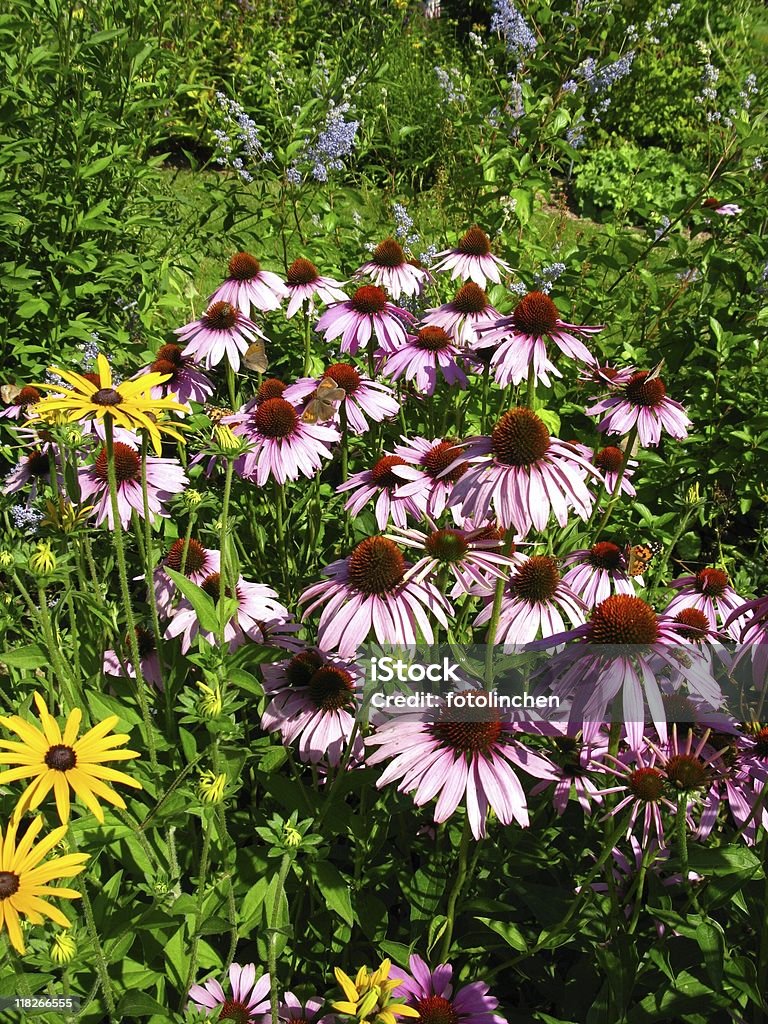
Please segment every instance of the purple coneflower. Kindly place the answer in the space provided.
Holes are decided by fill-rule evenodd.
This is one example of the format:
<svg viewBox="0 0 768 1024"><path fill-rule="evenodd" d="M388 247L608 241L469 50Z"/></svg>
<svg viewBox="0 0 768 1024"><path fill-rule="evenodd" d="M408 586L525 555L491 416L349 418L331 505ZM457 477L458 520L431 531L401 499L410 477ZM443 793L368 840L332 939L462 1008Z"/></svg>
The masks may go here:
<svg viewBox="0 0 768 1024"><path fill-rule="evenodd" d="M228 277L209 299L210 303L224 302L236 307L246 317L250 317L252 308L264 312L277 309L288 294L287 287L276 273L262 270L259 261L246 252L238 252L230 259L228 267Z"/></svg>
<svg viewBox="0 0 768 1024"><path fill-rule="evenodd" d="M501 280L499 270L509 273L512 268L505 262L492 254L490 240L487 234L477 226L472 226L461 238L454 249L445 250L437 254L437 261L431 267L432 272L451 271L451 279L471 280L484 290L488 280L499 284Z"/></svg>
<svg viewBox="0 0 768 1024"><path fill-rule="evenodd" d="M658 445L663 428L675 439L685 439L691 422L681 404L667 397L666 385L658 375L648 380L650 371L637 371L620 390L618 394L603 400L586 410L586 415L604 415L598 425L598 431L625 436L633 429L637 429L640 444L645 447Z"/></svg>
<svg viewBox="0 0 768 1024"><path fill-rule="evenodd" d="M479 346L497 345L491 359L497 382L505 387L528 379L532 369L535 380L550 386L549 373L562 378L561 373L547 357L545 337L551 338L566 357L594 365L596 360L577 335L595 334L603 330L603 326L574 325L563 321L555 304L547 295L535 290L522 298L510 316L501 318L491 328L479 328Z"/></svg>
<svg viewBox="0 0 768 1024"><path fill-rule="evenodd" d="M465 464L454 465L461 452L456 446L461 443L450 438L429 440L420 436L408 439L402 438L405 443L395 446L395 453L409 465L398 469L397 475L407 482L398 488L398 496L411 498L422 513L437 520L445 510L455 482L468 470ZM455 519L461 522L461 518L456 512Z"/></svg>
<svg viewBox="0 0 768 1024"><path fill-rule="evenodd" d="M753 735L710 733L707 739L708 752L717 756L713 762L709 790L704 799L703 808L696 837L701 840L711 834L717 819L720 806L726 803L735 824L747 845L755 845L758 828L766 822L763 787L768 777L768 729L759 727Z"/></svg>
<svg viewBox="0 0 768 1024"><path fill-rule="evenodd" d="M587 473L599 479L598 471L571 445L551 437L543 421L529 409L522 407L506 412L497 423L490 437L478 437L465 442L461 461L471 463L466 473L455 483L450 500L451 506L460 506L463 515L478 520L485 519L492 506L501 526L507 529L513 527L523 538L533 526L541 532L545 529L552 512L560 526L566 526L569 507L584 521L591 515L594 498L585 485L584 478Z"/></svg>
<svg viewBox="0 0 768 1024"><path fill-rule="evenodd" d="M618 368L608 365L601 365L595 362L583 367L579 373L579 380L586 383L597 384L614 388L618 388L626 384L637 371L635 367Z"/></svg>
<svg viewBox="0 0 768 1024"><path fill-rule="evenodd" d="M374 249L369 260L358 269L354 276L358 278L367 276L377 285L386 289L394 300L398 300L401 295L412 296L421 293L431 276L427 270L409 261L399 243L394 238L387 238Z"/></svg>
<svg viewBox="0 0 768 1024"><path fill-rule="evenodd" d="M516 646L530 643L540 637L546 637L563 632L565 628L564 615L572 625L582 625L587 607L560 577L557 560L547 555L537 555L526 559L509 579L504 589L500 613L495 636L490 642L504 645L505 651ZM475 620L474 626L480 626L490 622L495 597L490 591L486 604Z"/></svg>
<svg viewBox="0 0 768 1024"><path fill-rule="evenodd" d="M424 326L442 328L454 339L459 346L474 347L478 340L478 329L495 323L502 315L489 302L485 291L477 284L470 282L460 287L452 300L436 308L428 309L423 318Z"/></svg>
<svg viewBox="0 0 768 1024"><path fill-rule="evenodd" d="M563 574L563 581L591 608L600 603L614 593L635 594L632 580L627 573L627 560L625 550L610 541L600 541L588 549L582 549L572 552L563 559L564 566L572 566Z"/></svg>
<svg viewBox="0 0 768 1024"><path fill-rule="evenodd" d="M536 778L554 780L555 773L551 764L518 741L514 723L502 718L496 709L470 705L460 710L445 708L419 712L417 716L400 714L365 740L366 744L380 748L366 757L369 765L393 759L377 782L377 789L400 778L399 792L414 792L415 805L421 806L438 797L433 820L439 824L451 818L464 796L471 832L477 840L485 835L487 810L491 806L502 825L516 821L525 828L529 823L525 794L515 769L520 768Z"/></svg>
<svg viewBox="0 0 768 1024"><path fill-rule="evenodd" d="M414 322L413 315L389 302L383 289L374 285L365 285L358 288L349 300L334 303L323 313L315 327L316 332L324 333L326 342L341 336L341 351L354 355L367 345L372 336L376 337L381 347L387 352L393 351L407 342L406 325Z"/></svg>
<svg viewBox="0 0 768 1024"><path fill-rule="evenodd" d="M51 462L49 453L54 452L54 461L57 468L56 474L59 487L63 487L63 478L59 469L60 464L55 444L45 441L40 447L27 452L6 478L2 487L2 493L8 494L18 492L28 485L32 484L29 498L30 502L36 497L39 487L50 481L50 474Z"/></svg>
<svg viewBox="0 0 768 1024"><path fill-rule="evenodd" d="M616 782L597 791L601 797L610 794L621 794L620 800L612 806L608 816L616 816L628 807L629 815L626 836L632 835L639 819L642 831L641 844L645 847L655 840L662 849L665 845L665 832L662 807L675 814L677 806L672 802L665 773L658 764L659 758L658 751L640 742L633 752L618 757L604 752L600 763L593 765L594 769L613 776Z"/></svg>
<svg viewBox="0 0 768 1024"><path fill-rule="evenodd" d="M431 530L430 534L414 529L396 530L396 535L390 538L404 546L419 549L423 555L407 572L406 579L413 579L419 582L433 578L443 571L454 578L455 584L449 596L455 598L464 593L475 592L475 588L486 590L493 587L497 579L506 577L509 567L516 565L515 558L502 554L500 550L504 540L489 535L489 531L477 531L469 532L459 529L439 528L430 521ZM447 586L447 580L440 588Z"/></svg>
<svg viewBox="0 0 768 1024"><path fill-rule="evenodd" d="M621 449L615 446L607 446L590 455L592 462L598 470L602 473L606 491L610 496L615 494L621 472L624 466L619 492L632 497L636 496L636 489L630 481L638 464L637 460L627 459L626 453Z"/></svg>
<svg viewBox="0 0 768 1024"><path fill-rule="evenodd" d="M141 627L135 627L137 641L140 658L140 666L143 677L150 683L157 687L162 689L162 680L159 660L154 633ZM126 675L130 678L136 678L136 673L133 663L127 658L122 664L115 650L106 650L103 657L103 672L108 675L122 677ZM129 646L127 637L124 645Z"/></svg>
<svg viewBox="0 0 768 1024"><path fill-rule="evenodd" d="M448 964L439 964L432 972L421 957L412 954L409 961L410 974L395 966L390 969L390 977L401 981L398 990L398 999L403 999L418 1011L420 1024L507 1024L506 1019L494 1012L498 1006L498 1000L488 994L489 987L486 983L479 981L463 986L453 995L453 966Z"/></svg>
<svg viewBox="0 0 768 1024"><path fill-rule="evenodd" d="M268 340L261 330L235 305L226 301L220 300L211 304L199 319L174 331L186 344L181 356L188 358L203 359L206 367L210 369L226 358L233 370L237 371L240 366L240 358L256 339Z"/></svg>
<svg viewBox="0 0 768 1024"><path fill-rule="evenodd" d="M153 571L153 582L158 613L165 617L171 617L173 601L177 593L176 585L164 571L164 565L177 572L183 571L185 576L198 587L211 573L220 573L220 551L205 548L195 539L190 537L184 556L185 540L181 538L173 542L162 564Z"/></svg>
<svg viewBox="0 0 768 1024"><path fill-rule="evenodd" d="M743 617L732 618L732 613L740 606L744 605L744 599L733 590L727 573L721 570L709 567L699 571L694 575L683 576L666 584L679 592L672 598L665 611L665 615L672 616L684 608L696 608L704 613L712 630L724 625L726 621L731 622L727 628L733 639L739 640Z"/></svg>
<svg viewBox="0 0 768 1024"><path fill-rule="evenodd" d="M242 966L233 962L229 969L231 996L226 996L218 980L210 979L202 985L192 985L189 994L190 1001L199 1009L209 1013L221 1007L219 1019L231 1019L240 1024L257 1024L270 1009L268 994L270 989L270 974L265 974L256 982L255 977L255 965L252 963Z"/></svg>
<svg viewBox="0 0 768 1024"><path fill-rule="evenodd" d="M404 480L398 473L398 468L406 465L405 460L397 455L385 454L377 460L370 469L353 474L349 479L337 487L337 493L353 491L345 505L345 509L355 516L359 515L364 506L375 497L376 501L375 509L376 521L380 530L384 530L390 519L399 527L406 527L408 515L417 520L421 518L420 508L412 498L398 496L397 490Z"/></svg>
<svg viewBox="0 0 768 1024"><path fill-rule="evenodd" d="M285 991L283 999L278 1008L278 1018L288 1024L334 1024L335 1016L331 1013L318 1018L319 1013L326 1001L319 997L309 998L302 1002L291 992Z"/></svg>
<svg viewBox="0 0 768 1024"><path fill-rule="evenodd" d="M461 351L453 339L443 328L435 326L425 326L415 335L408 335L407 343L396 351L386 355L384 373L395 381L404 375L406 380L415 380L417 391L430 396L434 394L440 373L450 387L456 383L462 388L467 387L467 379L457 360Z"/></svg>
<svg viewBox="0 0 768 1024"><path fill-rule="evenodd" d="M144 519L140 455L132 447L121 442L115 442L113 446L119 515L122 528L128 528L133 511ZM157 458L147 456L146 461L148 507L151 516L157 515L168 517L164 505L175 495L182 492L188 482L182 466L176 459ZM78 470L78 476L81 498L92 502L98 526L106 519L110 529L115 529L108 480L107 452L104 446L99 453L93 465Z"/></svg>
<svg viewBox="0 0 768 1024"><path fill-rule="evenodd" d="M322 612L318 627L318 644L322 650L337 650L341 657L352 657L372 631L380 643L415 644L418 632L428 644L433 642L433 634L427 613L432 614L444 628L448 628L447 616L452 614L452 607L447 600L433 585L406 579L408 565L394 542L382 537L371 537L361 542L348 557L334 562L323 571L329 579L311 586L302 593L298 604L309 603L304 613L304 619L321 606Z"/></svg>
<svg viewBox="0 0 768 1024"><path fill-rule="evenodd" d="M208 401L215 390L209 378L195 367L192 360L184 356L180 347L171 343L162 346L158 351L152 364L135 375L134 379L151 372L172 375L166 382L151 389L150 393L153 398L162 398L174 392L179 402L185 403L192 401L202 404Z"/></svg>
<svg viewBox="0 0 768 1024"><path fill-rule="evenodd" d="M751 657L753 678L756 686L761 690L765 688L765 681L768 676L768 596L749 601L738 607L725 622L725 628L729 629L741 620L740 630L737 637L740 645L734 664L740 663L749 652Z"/></svg>
<svg viewBox="0 0 768 1024"><path fill-rule="evenodd" d="M339 389L345 391L345 397L339 405L334 419L339 420L341 405L343 404L350 429L357 435L365 434L369 428L366 416L377 423L397 415L400 405L391 389L384 384L373 380L348 363L335 363L327 368L319 378L303 378L284 389L284 397L292 403L300 403L311 396L323 379L332 379Z"/></svg>
<svg viewBox="0 0 768 1024"><path fill-rule="evenodd" d="M289 266L286 277L286 283L289 299L285 318L290 319L306 304L306 310L310 316L315 312L315 296L326 305L346 300L347 296L343 289L341 282L320 275L315 265L305 258L298 258Z"/></svg>
<svg viewBox="0 0 768 1024"><path fill-rule="evenodd" d="M336 657L330 657L315 650L304 650L287 661L262 666L265 696L272 698L261 717L261 727L270 732L281 732L283 743L290 744L298 740L299 755L302 761L316 763L325 758L333 767L339 764L352 735L356 715L362 696L363 673L358 666ZM362 743L358 738L354 752L359 759L363 753Z"/></svg>
<svg viewBox="0 0 768 1024"><path fill-rule="evenodd" d="M567 735L562 735L555 738L554 742L557 756L553 757L556 781L552 791L552 804L558 816L564 814L573 791L584 813L589 813L594 809L592 804L602 804L603 800L591 775L599 761L608 749L608 734L600 734L592 744L586 744L581 739ZM545 780L535 784L531 790L531 796L537 795L551 787L551 781ZM567 727L549 723L550 728L560 728L565 732Z"/></svg>
<svg viewBox="0 0 768 1024"><path fill-rule="evenodd" d="M339 431L331 424L303 423L293 404L280 396L263 400L253 400L245 405L241 411L222 420L223 424L232 425L233 433L248 440L252 448L236 460L235 467L240 476L263 486L271 475L280 484L300 476L313 477L324 459L330 458L332 453L328 445L340 439Z"/></svg>
<svg viewBox="0 0 768 1024"><path fill-rule="evenodd" d="M0 410L0 418L20 419L21 418L30 418L34 417L34 406L43 396L38 389L30 385L26 385L21 388L18 394L9 403L4 409Z"/></svg>

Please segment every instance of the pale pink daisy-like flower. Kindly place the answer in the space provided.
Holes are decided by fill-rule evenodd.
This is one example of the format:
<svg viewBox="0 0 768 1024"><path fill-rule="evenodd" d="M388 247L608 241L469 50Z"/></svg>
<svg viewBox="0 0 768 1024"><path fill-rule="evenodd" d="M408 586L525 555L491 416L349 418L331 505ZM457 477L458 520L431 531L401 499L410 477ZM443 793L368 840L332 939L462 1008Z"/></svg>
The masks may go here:
<svg viewBox="0 0 768 1024"><path fill-rule="evenodd" d="M323 650L336 650L341 657L351 657L372 632L380 643L415 644L419 633L427 643L432 643L434 638L428 612L447 630L452 608L446 598L431 584L405 579L409 566L394 543L384 537L371 537L361 542L348 557L334 562L324 570L327 580L310 586L300 595L299 604L307 604L303 619L322 606L322 611L318 627L318 645Z"/></svg>
<svg viewBox="0 0 768 1024"><path fill-rule="evenodd" d="M388 302L385 290L375 285L365 285L358 288L348 300L335 303L325 310L315 326L316 332L323 333L327 343L341 336L341 351L353 355L367 346L371 338L375 337L386 352L394 351L407 341L406 326L414 322L413 314Z"/></svg>
<svg viewBox="0 0 768 1024"><path fill-rule="evenodd" d="M596 366L596 360L577 335L594 335L605 328L601 326L574 325L563 321L552 299L540 292L533 291L522 298L510 316L501 318L492 326L478 328L478 346L496 345L491 361L497 383L504 387L527 380L532 370L535 381L540 381L547 387L551 386L549 374L562 378L562 374L548 358L545 338L551 339L566 357Z"/></svg>
<svg viewBox="0 0 768 1024"><path fill-rule="evenodd" d="M400 244L394 238L387 238L374 249L369 259L355 273L355 278L368 277L377 285L386 289L395 301L402 295L413 296L421 293L431 276L429 271L408 261Z"/></svg>
<svg viewBox="0 0 768 1024"><path fill-rule="evenodd" d="M178 591L176 585L164 570L166 566L177 572L182 572L193 583L199 586L211 573L220 573L220 552L206 548L191 536L185 552L185 539L181 538L173 542L162 563L154 570L153 579L156 602L159 614L164 617L171 617L173 601Z"/></svg>
<svg viewBox="0 0 768 1024"><path fill-rule="evenodd" d="M225 302L239 309L243 316L250 317L252 308L263 312L277 309L288 294L288 290L280 276L276 273L262 270L259 261L248 253L238 252L230 259L228 267L228 277L210 297L209 303Z"/></svg>
<svg viewBox="0 0 768 1024"><path fill-rule="evenodd" d="M556 558L544 555L536 555L525 559L505 585L496 633L490 642L504 645L505 651L564 631L566 618L572 625L582 625L585 619L586 605L561 579ZM474 626L483 626L491 620L494 601L493 590L489 588L485 605L475 620Z"/></svg>
<svg viewBox="0 0 768 1024"><path fill-rule="evenodd" d="M301 475L312 478L321 467L323 460L333 456L329 446L340 439L340 434L334 425L303 422L293 404L282 397L274 397L262 401L254 400L246 404L241 411L222 420L224 424L231 425L234 434L245 438L251 445L250 450L236 460L235 467L240 476L263 486L271 476L281 485L287 480L296 480Z"/></svg>
<svg viewBox="0 0 768 1024"><path fill-rule="evenodd" d="M543 532L552 513L561 527L565 527L571 507L584 521L589 518L595 500L583 482L586 474L600 479L598 471L571 445L552 437L541 419L529 409L522 407L506 412L497 423L490 437L478 437L463 443L464 451L459 459L470 464L466 472L454 485L449 505L460 507L463 515L478 520L486 519L492 507L500 524L506 529L513 527L523 538L532 527Z"/></svg>
<svg viewBox="0 0 768 1024"><path fill-rule="evenodd" d="M198 369L190 358L184 356L180 346L171 343L162 346L158 351L152 364L138 372L133 379L149 373L170 374L169 379L162 384L154 386L150 392L152 398L161 398L174 393L180 403L194 401L201 404L206 403L214 392L214 388L209 378Z"/></svg>
<svg viewBox="0 0 768 1024"><path fill-rule="evenodd" d="M248 582L239 576L235 589L237 607L224 626L224 639L231 653L249 640L259 644L265 644L265 627L273 623L291 623L292 617L286 608L278 601L276 592L266 585ZM190 650L195 637L199 634L211 645L217 644L217 637L212 633L201 630L197 614L187 598L182 598L173 614L165 634L166 638L182 637L182 653L186 654ZM220 599L222 587L220 572L213 572L201 582L200 587L216 604Z"/></svg>
<svg viewBox="0 0 768 1024"><path fill-rule="evenodd" d="M564 566L570 566L563 576L563 581L591 608L600 603L614 593L634 594L634 585L627 572L628 566L626 549L608 541L600 541L588 549L582 549L572 552L563 559Z"/></svg>
<svg viewBox="0 0 768 1024"><path fill-rule="evenodd" d="M429 440L418 436L409 439L403 438L404 443L395 447L395 453L409 465L397 467L396 475L404 481L397 491L398 496L412 498L421 512L436 520L444 512L455 483L467 470L466 464L455 464L462 451L457 446L460 442L450 438ZM460 523L462 518L456 513L454 519Z"/></svg>
<svg viewBox="0 0 768 1024"><path fill-rule="evenodd" d="M366 745L379 747L367 756L368 766L392 759L377 783L377 789L399 779L398 792L412 792L415 805L422 806L437 797L433 820L438 824L450 819L464 797L472 834L477 840L485 835L487 811L492 808L500 822L506 825L515 821L524 828L529 824L526 797L516 771L520 769L539 779L554 779L556 774L550 762L519 742L514 724L499 714L498 709L472 704L471 691L463 691L468 703L461 709L444 707L420 712L416 715L400 714L365 739Z"/></svg>
<svg viewBox="0 0 768 1024"><path fill-rule="evenodd" d="M607 733L599 734L592 743L586 744L582 739L567 734L567 727L556 723L547 723L548 729L564 733L554 738L554 745L557 753L553 757L556 781L552 791L552 804L558 816L563 816L573 792L585 815L594 810L594 805L604 803L595 782L591 776L603 755L607 752L609 743ZM550 789L551 783L546 780L535 784L531 790L531 797Z"/></svg>
<svg viewBox="0 0 768 1024"><path fill-rule="evenodd" d="M199 319L174 331L185 344L182 354L183 358L201 359L209 370L225 358L234 371L239 370L241 357L256 340L269 341L262 331L234 304L221 300L211 304Z"/></svg>
<svg viewBox="0 0 768 1024"><path fill-rule="evenodd" d="M596 362L587 365L580 370L579 380L585 383L597 384L614 388L618 388L626 384L637 371L636 367L619 368L608 365L600 365Z"/></svg>
<svg viewBox="0 0 768 1024"><path fill-rule="evenodd" d="M354 433L360 435L366 433L369 427L366 415L375 422L381 422L396 416L400 408L400 404L389 387L380 382L373 380L348 363L334 363L327 368L320 378L303 378L284 389L284 398L293 403L300 404L311 397L323 379L331 379L345 394L335 413L334 421L339 421L342 404L345 411L348 425Z"/></svg>
<svg viewBox="0 0 768 1024"><path fill-rule="evenodd" d="M363 671L353 663L310 649L298 653L288 661L262 665L265 695L271 699L260 719L262 728L270 732L279 732L285 744L297 742L301 761L317 763L324 759L334 766L338 765L351 738L357 713L362 700ZM364 754L362 742L357 738L354 752L359 759Z"/></svg>
<svg viewBox="0 0 768 1024"><path fill-rule="evenodd" d="M399 527L405 527L408 515L417 520L421 518L419 507L411 497L398 497L397 490L404 480L396 472L398 468L406 465L405 460L396 455L386 454L377 460L371 469L355 473L346 481L337 487L337 493L352 491L344 508L356 517L369 501L376 498L375 512L377 525L381 530L385 529L390 519Z"/></svg>
<svg viewBox="0 0 768 1024"><path fill-rule="evenodd" d="M291 318L304 307L310 316L314 313L316 296L325 305L347 300L347 295L343 288L343 284L331 278L321 276L316 266L310 261L304 258L298 258L289 266L286 277L286 283L289 299L286 314L287 319Z"/></svg>
<svg viewBox="0 0 768 1024"><path fill-rule="evenodd" d="M493 325L502 316L490 303L484 290L477 284L470 282L459 288L453 299L439 307L428 309L423 318L423 326L428 327L438 327L444 330L461 346L471 348L475 346L478 340L478 331L481 327Z"/></svg>
<svg viewBox="0 0 768 1024"><path fill-rule="evenodd" d="M607 446L600 449L595 453L590 453L592 463L602 474L606 492L614 496L623 466L624 470L618 492L633 497L637 494L631 479L638 464L637 460L628 459L626 454L621 448L614 446Z"/></svg>
<svg viewBox="0 0 768 1024"><path fill-rule="evenodd" d="M712 567L702 569L694 575L683 576L666 584L677 592L665 610L665 615L672 616L684 608L697 608L706 615L710 628L714 630L724 625L727 620L731 624L726 628L733 638L738 641L744 621L743 617L732 619L732 613L746 602L744 598L738 595L732 587L727 572Z"/></svg>
<svg viewBox="0 0 768 1024"><path fill-rule="evenodd" d="M190 1000L197 1009L205 1011L209 1015L214 1011L220 1009L219 1019L231 1019L243 1024L258 1024L262 1020L262 1016L269 1013L270 1003L268 996L270 989L270 974L265 974L256 982L256 966L252 963L242 966L234 962L229 969L231 993L228 997L217 979L210 979L202 985L192 985L189 994Z"/></svg>
<svg viewBox="0 0 768 1024"><path fill-rule="evenodd" d="M117 489L118 508L122 529L128 528L133 511L144 519L144 506L141 477L141 457L131 446L116 441L113 446ZM167 517L165 505L174 495L183 492L188 481L182 466L176 459L147 457L146 472L149 514ZM110 529L115 529L108 479L107 453L105 446L99 453L94 464L78 470L78 480L82 499L93 504L93 513L99 526L106 519Z"/></svg>
<svg viewBox="0 0 768 1024"><path fill-rule="evenodd" d="M19 392L0 412L0 418L18 419L25 418L25 419L35 417L34 406L43 396L38 389L30 385L25 385L20 388Z"/></svg>
<svg viewBox="0 0 768 1024"><path fill-rule="evenodd" d="M636 428L640 444L644 447L659 445L663 427L673 438L680 439L686 438L691 422L681 404L667 397L665 384L659 376L650 377L650 371L640 371L635 373L617 394L601 401L586 410L586 415L603 416L598 425L598 431L625 436L632 430Z"/></svg>
<svg viewBox="0 0 768 1024"><path fill-rule="evenodd" d="M498 999L488 994L490 988L485 982L476 981L461 987L454 994L452 985L453 967L449 964L439 964L432 972L425 961L417 955L411 955L409 962L410 974L395 966L390 969L390 977L400 981L397 991L397 998L418 1010L420 1024L507 1024L506 1019L494 1012L498 1006Z"/></svg>
<svg viewBox="0 0 768 1024"><path fill-rule="evenodd" d="M420 329L417 335L408 335L407 343L394 352L386 354L384 373L394 381L405 375L406 381L415 380L416 390L430 396L434 394L440 374L449 386L457 385L462 388L467 387L467 379L458 362L460 350L451 335L442 328L435 326L427 326Z"/></svg>
<svg viewBox="0 0 768 1024"><path fill-rule="evenodd" d="M334 1024L336 1018L332 1013L319 1017L320 1011L325 1004L325 999L318 997L311 997L302 1002L291 992L286 991L278 1008L278 1019L289 1024Z"/></svg>
<svg viewBox="0 0 768 1024"><path fill-rule="evenodd" d="M670 822L676 811L676 805L671 798L674 794L668 788L666 776L659 763L658 751L641 742L635 750L617 757L605 752L599 762L593 766L595 770L614 777L616 781L598 790L599 795L620 794L620 799L611 808L608 817L615 816L629 808L629 815L626 833L627 838L632 834L639 823L641 831L641 842L644 847L655 840L661 848L665 848L665 823L662 810L670 811Z"/></svg>
<svg viewBox="0 0 768 1024"><path fill-rule="evenodd" d="M45 442L38 448L34 448L26 453L6 477L2 487L2 493L8 494L17 492L31 484L29 500L33 500L37 495L39 488L49 482L51 477L51 461L49 453L53 452L58 486L63 487L63 479L60 469L60 459L56 450L56 446L51 442Z"/></svg>
<svg viewBox="0 0 768 1024"><path fill-rule="evenodd" d="M158 688L162 688L162 680L159 660L154 633L139 626L135 628L140 660L141 672L145 680ZM135 678L136 674L133 663L128 659L123 662L119 659L115 650L108 650L104 652L102 669L105 674L113 676ZM129 646L127 637L124 645Z"/></svg>
<svg viewBox="0 0 768 1024"><path fill-rule="evenodd" d="M725 623L725 628L729 629L739 622L738 634L737 638L740 645L733 664L738 665L747 655L751 656L753 679L759 690L765 689L765 682L768 677L768 596L746 602L735 609Z"/></svg>
<svg viewBox="0 0 768 1024"><path fill-rule="evenodd" d="M501 280L499 270L509 274L512 268L505 262L492 254L490 240L487 234L477 226L472 226L461 238L454 249L445 250L437 254L436 262L431 267L432 272L440 272L451 271L451 279L471 280L481 288L485 290L488 280L498 284Z"/></svg>

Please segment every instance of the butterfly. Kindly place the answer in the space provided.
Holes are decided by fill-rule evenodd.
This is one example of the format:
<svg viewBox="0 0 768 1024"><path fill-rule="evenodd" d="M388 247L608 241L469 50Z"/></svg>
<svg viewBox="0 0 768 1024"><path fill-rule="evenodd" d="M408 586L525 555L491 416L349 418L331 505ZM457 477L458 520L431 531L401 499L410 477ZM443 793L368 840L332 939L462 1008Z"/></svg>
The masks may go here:
<svg viewBox="0 0 768 1024"><path fill-rule="evenodd" d="M232 410L207 403L204 406L204 411L210 420L213 427L214 426L218 426L224 417L232 415Z"/></svg>
<svg viewBox="0 0 768 1024"><path fill-rule="evenodd" d="M3 385L0 389L0 397L4 404L11 404L16 397L21 393L22 388L16 385L12 385Z"/></svg>
<svg viewBox="0 0 768 1024"><path fill-rule="evenodd" d="M627 545L625 555L628 567L627 572L630 577L634 577L642 575L647 569L653 559L660 549L660 544L647 544Z"/></svg>
<svg viewBox="0 0 768 1024"><path fill-rule="evenodd" d="M317 388L313 393L310 401L301 416L302 422L309 423L323 422L332 419L336 411L336 404L345 398L346 392L337 385L336 381L329 377L325 377L320 382Z"/></svg>
<svg viewBox="0 0 768 1024"><path fill-rule="evenodd" d="M265 345L263 339L256 339L247 349L243 356L243 362L247 368L259 373L266 373L269 364L266 356Z"/></svg>

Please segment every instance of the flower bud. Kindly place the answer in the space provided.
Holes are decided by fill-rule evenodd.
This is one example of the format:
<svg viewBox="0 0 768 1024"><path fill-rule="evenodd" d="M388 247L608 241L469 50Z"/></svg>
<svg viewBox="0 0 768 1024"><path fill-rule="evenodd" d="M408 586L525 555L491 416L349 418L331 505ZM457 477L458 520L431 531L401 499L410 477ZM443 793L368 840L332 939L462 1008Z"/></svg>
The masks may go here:
<svg viewBox="0 0 768 1024"><path fill-rule="evenodd" d="M77 950L77 945L75 940L71 935L66 932L61 932L54 936L53 942L50 951L50 956L54 963L61 965L69 963L75 955Z"/></svg>

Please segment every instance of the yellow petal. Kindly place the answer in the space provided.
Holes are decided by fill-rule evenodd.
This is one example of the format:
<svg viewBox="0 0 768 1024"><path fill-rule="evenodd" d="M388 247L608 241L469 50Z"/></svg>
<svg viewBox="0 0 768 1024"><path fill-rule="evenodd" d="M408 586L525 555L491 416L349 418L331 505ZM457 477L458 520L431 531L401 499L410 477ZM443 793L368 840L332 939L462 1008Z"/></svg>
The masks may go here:
<svg viewBox="0 0 768 1024"><path fill-rule="evenodd" d="M14 948L22 955L26 952L19 920L18 914L13 905L13 898L4 900L5 919L5 923L8 930L10 940Z"/></svg>
<svg viewBox="0 0 768 1024"><path fill-rule="evenodd" d="M104 355L100 353L97 357L97 371L99 375L100 385L100 389L108 389L113 387L111 369L107 360Z"/></svg>
<svg viewBox="0 0 768 1024"><path fill-rule="evenodd" d="M358 996L358 989L346 973L339 968L335 966L334 971L336 979L346 996L352 1003L356 1003Z"/></svg>

